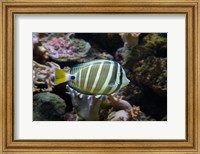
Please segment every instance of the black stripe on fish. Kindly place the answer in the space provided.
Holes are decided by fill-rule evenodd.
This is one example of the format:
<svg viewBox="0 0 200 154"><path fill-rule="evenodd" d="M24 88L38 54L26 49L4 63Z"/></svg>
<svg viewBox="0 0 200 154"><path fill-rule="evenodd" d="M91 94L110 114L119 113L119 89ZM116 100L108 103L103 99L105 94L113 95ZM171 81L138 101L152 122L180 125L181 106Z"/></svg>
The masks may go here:
<svg viewBox="0 0 200 154"><path fill-rule="evenodd" d="M117 87L114 92L115 92L120 89L120 88L122 84L123 72L121 65L120 68L120 82L117 86Z"/></svg>

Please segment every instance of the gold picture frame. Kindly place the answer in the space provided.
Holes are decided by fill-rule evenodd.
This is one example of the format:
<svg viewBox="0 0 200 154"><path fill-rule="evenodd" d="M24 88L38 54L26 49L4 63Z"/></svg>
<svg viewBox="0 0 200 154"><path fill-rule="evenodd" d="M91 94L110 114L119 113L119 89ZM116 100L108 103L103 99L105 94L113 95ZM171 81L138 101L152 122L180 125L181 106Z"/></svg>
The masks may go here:
<svg viewBox="0 0 200 154"><path fill-rule="evenodd" d="M200 46L199 42L200 34L200 15L200 0L191 0L187 1L183 0L158 0L149 1L145 0L140 1L126 0L117 0L119 1L110 0L106 1L102 0L86 0L82 1L76 0L71 1L59 0L52 1L50 0L13 0L1 0L0 5L1 9L0 38L0 87L1 87L0 94L0 138L0 153L10 154L13 153L80 153L132 153L148 153L155 154L160 153L183 154L181 153L195 154L200 153L200 121L199 123L200 117L199 90L200 82L197 81L200 77L200 71L198 71L200 64ZM186 42L187 62L186 66L187 70L186 87L187 87L186 94L187 108L186 115L187 119L186 132L186 140L122 140L97 141L93 140L37 140L14 140L14 124L15 124L13 115L14 107L14 71L13 61L14 39L14 20L15 14L54 14L65 13L109 13L129 13L152 14L186 14Z"/></svg>

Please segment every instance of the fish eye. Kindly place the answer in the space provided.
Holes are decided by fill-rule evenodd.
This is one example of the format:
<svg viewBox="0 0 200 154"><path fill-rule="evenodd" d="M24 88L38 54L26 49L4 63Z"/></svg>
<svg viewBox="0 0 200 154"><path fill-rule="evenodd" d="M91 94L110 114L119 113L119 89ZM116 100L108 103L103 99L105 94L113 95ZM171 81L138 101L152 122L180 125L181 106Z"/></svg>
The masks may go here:
<svg viewBox="0 0 200 154"><path fill-rule="evenodd" d="M71 76L71 80L75 80L75 76Z"/></svg>

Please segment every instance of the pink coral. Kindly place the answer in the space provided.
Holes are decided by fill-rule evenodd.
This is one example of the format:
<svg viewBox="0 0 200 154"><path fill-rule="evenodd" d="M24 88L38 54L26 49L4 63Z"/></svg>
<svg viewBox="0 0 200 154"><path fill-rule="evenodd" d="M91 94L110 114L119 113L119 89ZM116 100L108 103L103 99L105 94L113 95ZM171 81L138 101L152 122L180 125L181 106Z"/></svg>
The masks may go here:
<svg viewBox="0 0 200 154"><path fill-rule="evenodd" d="M48 42L47 40L46 47L48 50L49 56L52 58L57 60L62 59L66 59L72 56L75 57L75 56L79 56L79 54L80 53L76 52L76 48L74 47L72 42L70 40L66 39L63 38L65 37L55 37L50 40Z"/></svg>

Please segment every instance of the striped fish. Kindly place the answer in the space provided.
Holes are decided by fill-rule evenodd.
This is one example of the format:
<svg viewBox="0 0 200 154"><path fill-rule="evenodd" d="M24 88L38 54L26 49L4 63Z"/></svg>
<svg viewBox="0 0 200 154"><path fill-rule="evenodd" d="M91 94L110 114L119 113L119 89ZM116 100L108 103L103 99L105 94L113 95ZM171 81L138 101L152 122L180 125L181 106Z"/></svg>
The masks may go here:
<svg viewBox="0 0 200 154"><path fill-rule="evenodd" d="M116 61L104 60L94 60L92 61L80 64L79 65L72 68L71 68L69 73L67 73L61 70L57 69L56 69L55 73L56 79L56 84L59 84L68 81L68 85L72 88L81 93L89 95L96 95L101 94L105 95L114 93L115 92L121 88L129 84L129 80L127 78L124 70L119 63L115 62Z"/></svg>

